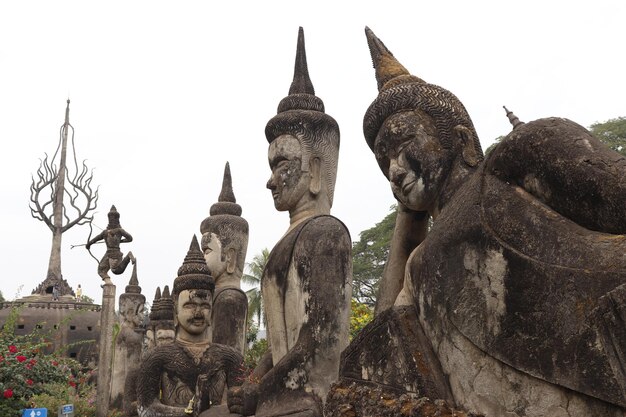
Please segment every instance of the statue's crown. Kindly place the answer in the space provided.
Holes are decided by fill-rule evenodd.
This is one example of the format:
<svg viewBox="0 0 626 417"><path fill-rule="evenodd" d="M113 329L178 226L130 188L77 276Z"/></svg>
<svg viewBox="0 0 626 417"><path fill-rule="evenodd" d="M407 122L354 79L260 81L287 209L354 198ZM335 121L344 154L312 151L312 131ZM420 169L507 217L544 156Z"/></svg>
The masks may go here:
<svg viewBox="0 0 626 417"><path fill-rule="evenodd" d="M315 91L309 75L306 54L303 28L299 27L294 70L294 76L287 96L281 100L278 106L277 113L268 123L265 130L266 138L270 143L277 137L283 134L290 133L300 129L303 121L316 125L322 124L330 126L338 131L337 123L333 118L325 114L325 109L323 101L315 95Z"/></svg>
<svg viewBox="0 0 626 417"><path fill-rule="evenodd" d="M173 290L173 294L177 295L184 290L206 290L213 291L215 286L214 281L207 266L196 236L194 235L187 253L182 265L178 270L178 276L174 281Z"/></svg>

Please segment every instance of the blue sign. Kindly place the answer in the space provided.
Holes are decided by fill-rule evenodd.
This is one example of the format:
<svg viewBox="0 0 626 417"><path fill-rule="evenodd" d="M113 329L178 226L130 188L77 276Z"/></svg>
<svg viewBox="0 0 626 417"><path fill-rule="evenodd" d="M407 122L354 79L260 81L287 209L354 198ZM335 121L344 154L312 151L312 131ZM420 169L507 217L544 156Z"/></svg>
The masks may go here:
<svg viewBox="0 0 626 417"><path fill-rule="evenodd" d="M73 404L66 404L68 405L63 405L62 408L61 413L64 414L70 414L74 412L74 408Z"/></svg>
<svg viewBox="0 0 626 417"><path fill-rule="evenodd" d="M47 417L47 409L43 408L36 408L34 409L24 409L22 415L22 417Z"/></svg>

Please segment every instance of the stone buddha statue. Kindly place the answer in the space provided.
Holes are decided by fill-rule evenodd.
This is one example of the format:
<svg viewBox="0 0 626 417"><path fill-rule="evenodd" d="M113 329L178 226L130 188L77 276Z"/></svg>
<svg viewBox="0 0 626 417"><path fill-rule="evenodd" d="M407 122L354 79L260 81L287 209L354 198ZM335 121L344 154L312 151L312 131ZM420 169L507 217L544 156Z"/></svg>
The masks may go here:
<svg viewBox="0 0 626 417"><path fill-rule="evenodd" d="M272 250L262 277L262 289L270 350L261 360L248 382L229 392L229 407L233 412L260 417L273 416L322 416L322 407L330 384L337 378L341 351L347 346L350 308L352 272L350 235L343 223L330 215L336 176L339 145L339 130L336 120L324 113L323 101L316 96L307 70L303 30L299 30L294 77L288 96L279 103L277 115L268 122L265 132L269 145L268 156L271 175L266 187L271 191L276 210L289 212L290 222L285 234Z"/></svg>
<svg viewBox="0 0 626 417"><path fill-rule="evenodd" d="M174 283L172 296L175 308L176 339L173 344L158 345L149 353L142 363L137 380L137 395L138 413L140 417L185 417L191 414L196 416L213 406L221 403L226 388L241 384L243 379L242 370L243 355L231 347L210 342L210 321L214 287L214 283L205 262L197 240L194 235L189 251Z"/></svg>
<svg viewBox="0 0 626 417"><path fill-rule="evenodd" d="M210 215L201 224L202 241L201 248L204 254L207 265L215 281L215 291L213 303L211 323L213 342L231 346L243 354L246 346L246 326L248 303L247 296L241 289L240 283L244 268L247 249L249 227L247 221L241 217L242 209L236 202L232 187L230 168L227 161L225 168L222 187L217 203L213 204L210 210Z"/></svg>
<svg viewBox="0 0 626 417"><path fill-rule="evenodd" d="M368 28L366 32L380 93L367 110L363 122L365 137L400 206L386 272L382 280L378 316L364 335L347 350L353 377L359 360L370 354L384 362L393 360L388 351L374 354L355 345L367 346L369 336L393 317L391 310L403 308L413 310L412 336L402 333L412 344L419 339L421 363L417 374L423 384L412 391L492 416L622 416L626 408L626 332L626 164L625 159L602 144L584 128L566 119L550 118L515 124L516 128L484 159L474 126L463 104L450 92L410 74ZM432 229L426 233L427 217L434 219Z"/></svg>
<svg viewBox="0 0 626 417"><path fill-rule="evenodd" d="M138 282L136 262L133 266L133 273L124 293L119 296L120 329L115 339L113 354L110 407L119 409L123 408L125 382L128 374L138 368L141 357L143 345L144 331L142 327L144 316L145 296L141 294L141 288Z"/></svg>

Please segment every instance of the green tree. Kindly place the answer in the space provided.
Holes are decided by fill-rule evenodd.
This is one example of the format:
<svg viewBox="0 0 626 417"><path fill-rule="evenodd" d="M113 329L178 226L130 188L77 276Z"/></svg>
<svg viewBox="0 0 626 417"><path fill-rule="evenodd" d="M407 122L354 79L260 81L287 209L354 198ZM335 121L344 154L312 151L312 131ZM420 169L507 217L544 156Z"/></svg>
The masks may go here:
<svg viewBox="0 0 626 417"><path fill-rule="evenodd" d="M4 302L6 301L3 295L2 291L0 291L0 302Z"/></svg>
<svg viewBox="0 0 626 417"><path fill-rule="evenodd" d="M597 122L588 127L593 135L603 142L612 149L622 155L626 156L626 117L622 116L602 122Z"/></svg>
<svg viewBox="0 0 626 417"><path fill-rule="evenodd" d="M94 299L86 295L81 295L78 301L82 303L87 303L92 304L94 303Z"/></svg>
<svg viewBox="0 0 626 417"><path fill-rule="evenodd" d="M245 283L254 286L249 290L246 293L248 300L248 323L252 323L252 319L256 317L258 325L260 326L262 318L264 322L263 311L263 305L262 294L260 288L261 280L265 266L269 257L269 250L266 248L261 251L261 253L254 256L252 262L246 264L249 273L242 276L242 281Z"/></svg>
<svg viewBox="0 0 626 417"><path fill-rule="evenodd" d="M353 299L351 301L350 333L350 340L354 339L359 332L368 324L373 320L374 316L374 312L373 308L366 305L358 302Z"/></svg>
<svg viewBox="0 0 626 417"><path fill-rule="evenodd" d="M486 157L506 136L502 135L498 137L497 137L491 145L485 149L484 154Z"/></svg>
<svg viewBox="0 0 626 417"><path fill-rule="evenodd" d="M390 244L395 224L396 216L396 206L392 205L390 209L391 211L384 219L373 227L369 229L362 231L359 236L359 241L353 243L352 253L353 267L353 298L359 303L372 307L375 306L379 280L382 276L389 252Z"/></svg>

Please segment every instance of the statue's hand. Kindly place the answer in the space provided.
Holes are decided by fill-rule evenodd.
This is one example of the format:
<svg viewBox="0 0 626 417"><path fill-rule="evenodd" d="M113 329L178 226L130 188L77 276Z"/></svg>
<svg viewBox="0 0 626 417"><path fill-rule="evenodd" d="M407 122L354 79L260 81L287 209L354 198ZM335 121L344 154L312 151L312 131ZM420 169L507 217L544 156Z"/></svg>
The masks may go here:
<svg viewBox="0 0 626 417"><path fill-rule="evenodd" d="M423 211L416 211L409 208L405 205L399 201L397 201L397 211L402 215L410 215L414 218L419 220L425 218L428 214L427 212Z"/></svg>
<svg viewBox="0 0 626 417"><path fill-rule="evenodd" d="M242 414L244 416L249 416L254 415L258 401L259 389L259 384L251 383L246 382L242 386L230 388L227 394L227 402L229 410L232 413Z"/></svg>

